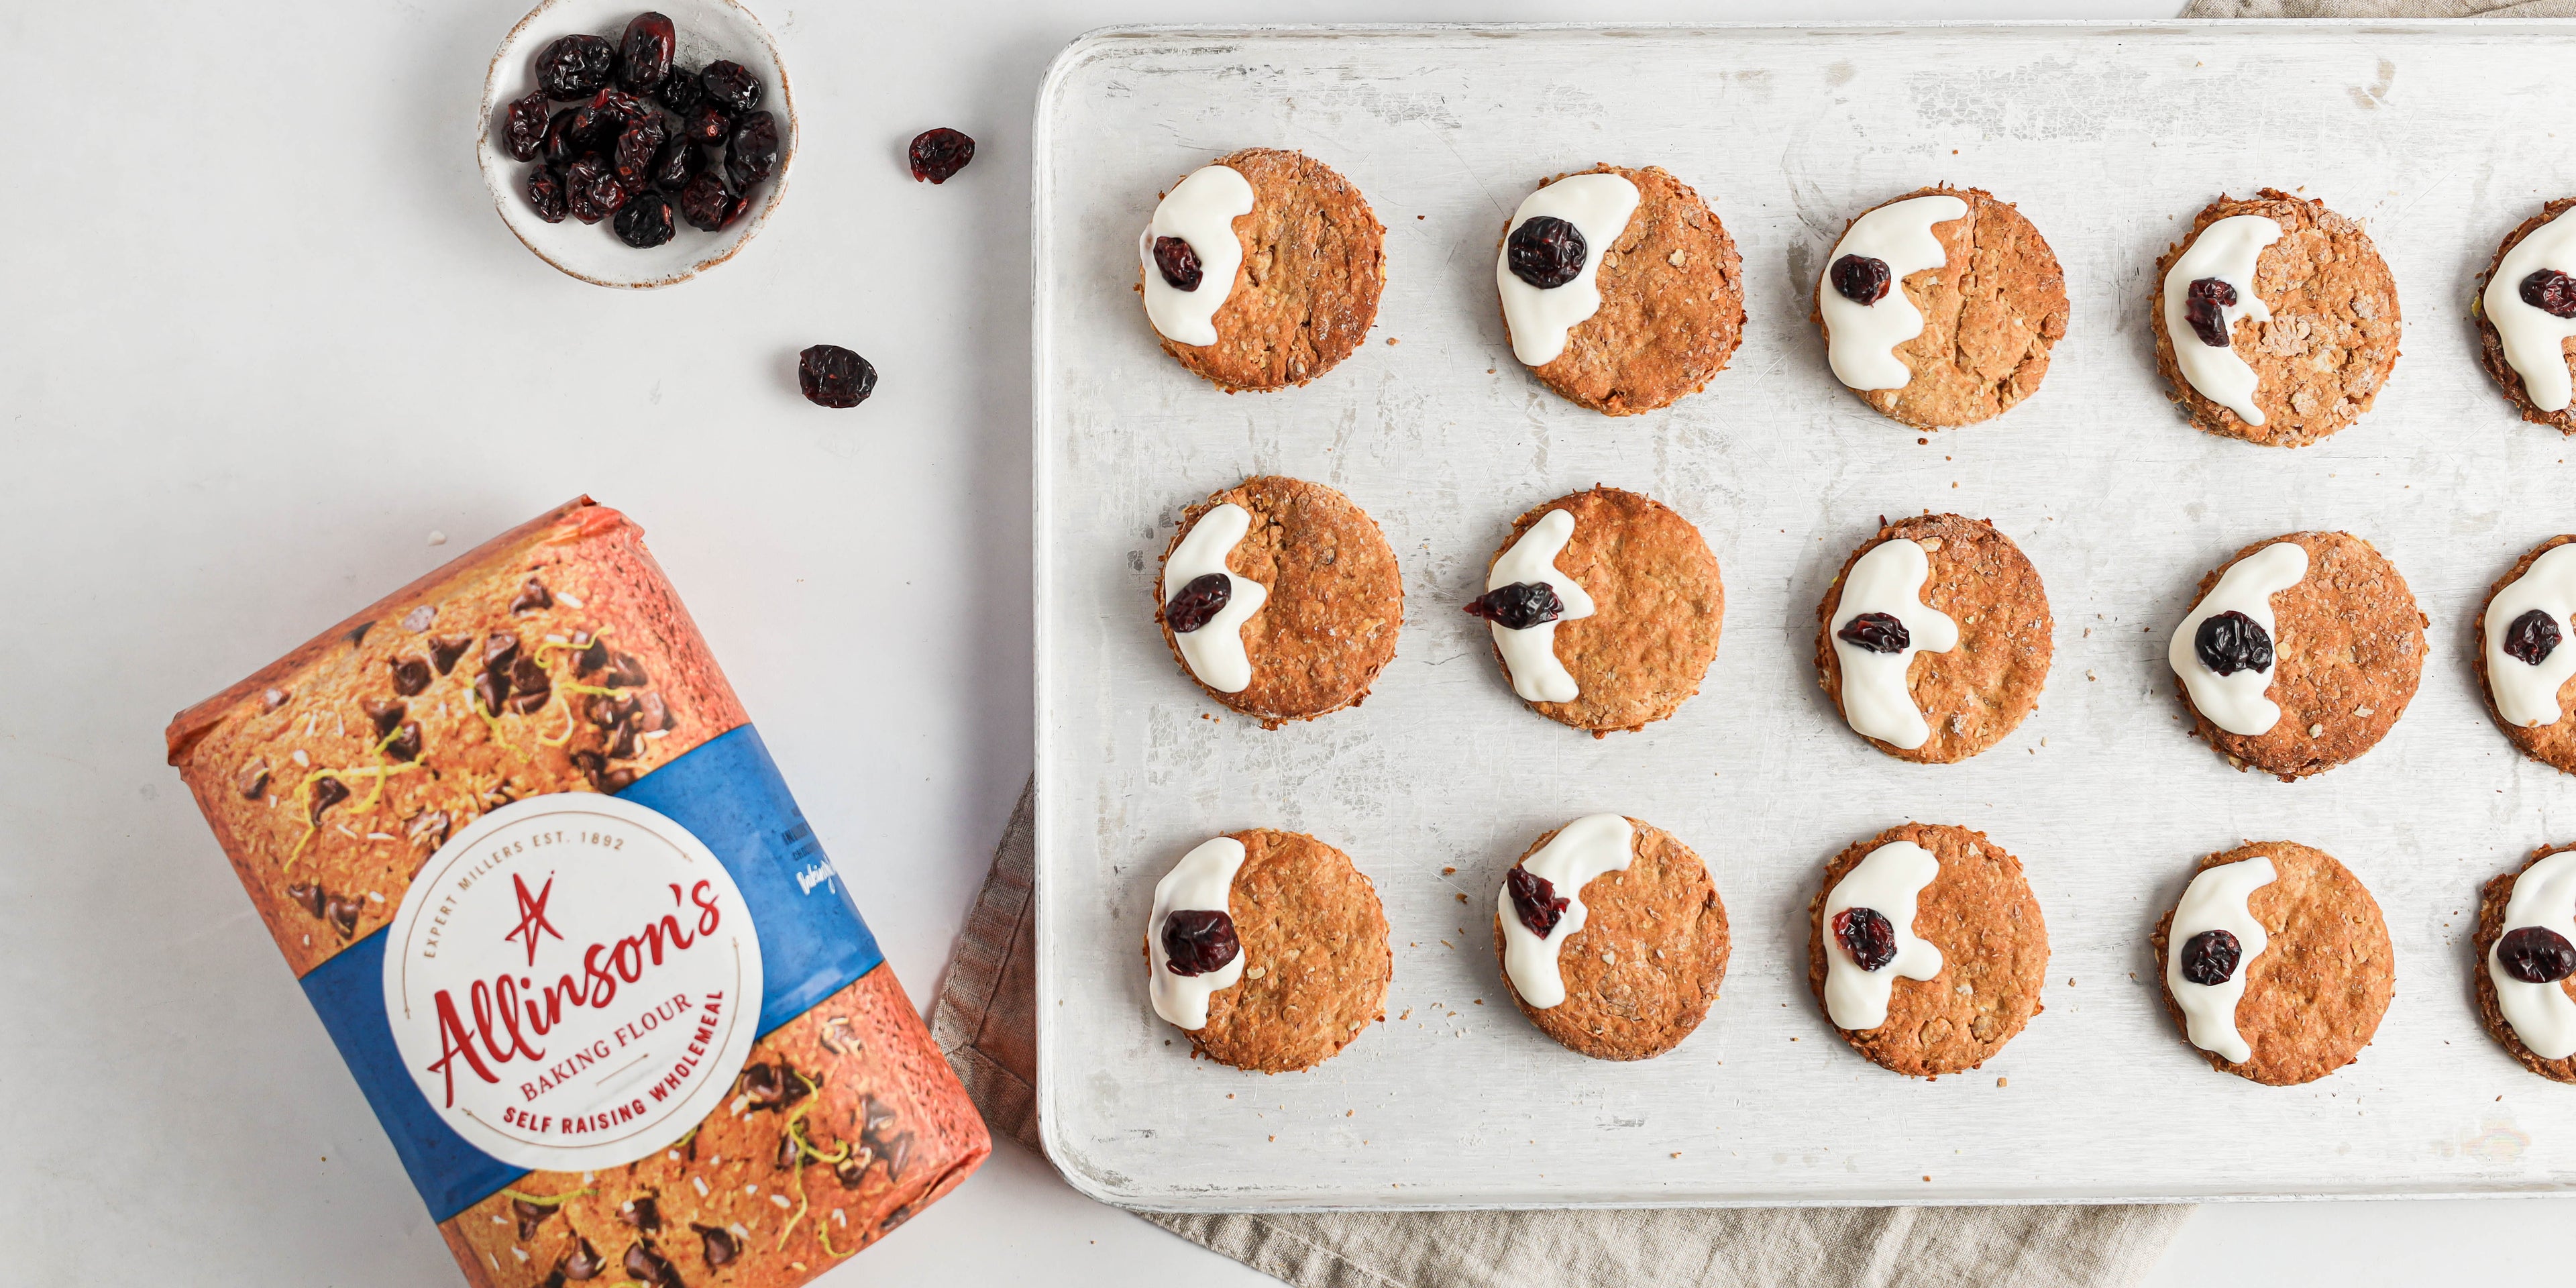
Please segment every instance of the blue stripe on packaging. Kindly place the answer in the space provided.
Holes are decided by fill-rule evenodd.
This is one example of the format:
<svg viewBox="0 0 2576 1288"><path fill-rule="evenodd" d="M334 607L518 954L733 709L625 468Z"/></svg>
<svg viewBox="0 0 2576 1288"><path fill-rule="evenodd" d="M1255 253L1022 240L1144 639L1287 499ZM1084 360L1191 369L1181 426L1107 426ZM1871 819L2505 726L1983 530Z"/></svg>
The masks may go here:
<svg viewBox="0 0 2576 1288"><path fill-rule="evenodd" d="M883 956L753 728L746 724L703 744L616 794L674 819L713 851L740 888L760 939L764 989L759 1031L764 1035L813 1007L883 963ZM386 935L381 929L323 963L300 981L436 1220L443 1222L523 1175L525 1170L478 1151L454 1132L424 1097L398 1054L384 1008L383 959Z"/></svg>

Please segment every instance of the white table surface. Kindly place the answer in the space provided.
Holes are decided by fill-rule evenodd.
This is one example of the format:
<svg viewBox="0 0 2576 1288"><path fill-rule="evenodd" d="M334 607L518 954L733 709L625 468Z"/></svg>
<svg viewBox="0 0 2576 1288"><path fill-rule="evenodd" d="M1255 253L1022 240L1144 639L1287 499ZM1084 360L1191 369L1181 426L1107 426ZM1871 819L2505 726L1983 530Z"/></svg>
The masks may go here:
<svg viewBox="0 0 2576 1288"><path fill-rule="evenodd" d="M473 115L486 61L522 0L231 5L0 0L19 173L0 212L0 1157L0 1281L36 1284L453 1285L457 1276L433 1225L160 750L167 718L422 570L582 490L639 517L915 997L926 1005L1029 761L1027 255L1028 118L1038 77L1061 44L1089 27L1133 21L2163 17L2154 0L1842 0L1622 5L1180 1L759 5L790 65L807 140L779 217L732 265L677 289L636 296L577 284L526 254L494 217L472 161ZM2576 1245L2564 1206L2528 1201L2229 1205L2202 1209L2148 1281L2412 1282L2563 1267ZM965 1188L822 1282L1249 1285L1270 1281L1067 1190L1043 1161L1007 1143ZM820 340L858 348L884 373L877 397L849 413L810 408L794 392L793 353ZM943 188L910 183L900 149L927 126L956 125L979 139L976 164Z"/></svg>

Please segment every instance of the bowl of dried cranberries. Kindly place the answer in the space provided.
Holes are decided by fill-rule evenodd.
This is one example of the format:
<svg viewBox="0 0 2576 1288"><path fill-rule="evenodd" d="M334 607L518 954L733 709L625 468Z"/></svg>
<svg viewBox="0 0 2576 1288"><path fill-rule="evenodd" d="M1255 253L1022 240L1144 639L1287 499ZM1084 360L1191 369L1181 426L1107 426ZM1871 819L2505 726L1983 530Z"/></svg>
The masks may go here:
<svg viewBox="0 0 2576 1288"><path fill-rule="evenodd" d="M483 96L477 150L483 176L505 225L540 259L570 275L598 285L641 289L676 284L728 260L755 235L782 202L789 165L800 142L787 77L774 42L755 16L735 0L646 0L660 9L637 9L637 0L545 0L512 30L491 61Z"/></svg>

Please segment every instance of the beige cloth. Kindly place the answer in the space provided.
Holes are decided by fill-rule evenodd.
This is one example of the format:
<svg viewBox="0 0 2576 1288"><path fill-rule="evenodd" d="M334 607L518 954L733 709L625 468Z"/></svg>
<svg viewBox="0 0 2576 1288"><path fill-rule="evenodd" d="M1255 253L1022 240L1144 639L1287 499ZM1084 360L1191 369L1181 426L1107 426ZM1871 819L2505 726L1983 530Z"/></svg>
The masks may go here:
<svg viewBox="0 0 2576 1288"><path fill-rule="evenodd" d="M1649 1284L1758 1285L1768 1288L2023 1288L2115 1288L2140 1278L2191 1211L2188 1207L2107 1205L2071 1207L1696 1209L1352 1213L1137 1213L1148 1221L1300 1288L1521 1288L1534 1282L1531 1267L1561 1267L1557 1284L1623 1288ZM994 1131L1036 1150L1033 829L1031 788L1015 809L949 968L934 1018L934 1036Z"/></svg>

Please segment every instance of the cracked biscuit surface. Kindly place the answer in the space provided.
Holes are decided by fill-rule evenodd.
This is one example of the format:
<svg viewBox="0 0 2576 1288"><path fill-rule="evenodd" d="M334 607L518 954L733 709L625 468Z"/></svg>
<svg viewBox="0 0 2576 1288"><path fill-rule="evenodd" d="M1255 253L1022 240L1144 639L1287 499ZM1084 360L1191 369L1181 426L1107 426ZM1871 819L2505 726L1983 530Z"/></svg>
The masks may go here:
<svg viewBox="0 0 2576 1288"><path fill-rule="evenodd" d="M1724 611L1724 590L1718 562L1694 526L1664 505L1639 494L1600 486L1534 508L1518 519L1488 568L1550 511L1565 510L1574 518L1573 532L1554 565L1592 597L1596 609L1590 617L1557 621L1553 653L1581 688L1571 702L1529 701L1532 711L1599 737L1611 731L1633 731L1668 717L1697 692L1718 648Z"/></svg>
<svg viewBox="0 0 2576 1288"><path fill-rule="evenodd" d="M1658 166L1632 169L1603 164L1583 173L1617 174L1638 187L1638 205L1614 245L1602 251L1595 279L1602 301L1600 309L1568 332L1564 352L1531 373L1566 399L1610 416L1631 415L1661 408L1702 389L1724 367L1742 340L1745 319L1742 268L1737 248L1721 221L1695 191Z"/></svg>
<svg viewBox="0 0 2576 1288"><path fill-rule="evenodd" d="M1966 216L1931 226L1945 253L1945 263L1907 275L1899 285L1924 319L1924 331L1892 350L1911 375L1900 388L1853 391L1883 415L1911 427L1932 430L1976 424L2002 414L2037 391L2047 371L2053 345L2065 335L2070 313L2063 273L2053 251L2035 227L2012 206L1979 189L1935 186L1913 192L1882 205L1928 196L1952 196L1967 203ZM1810 319L1830 337L1821 306L1821 292L1829 289L1820 273Z"/></svg>
<svg viewBox="0 0 2576 1288"><path fill-rule="evenodd" d="M1238 983L1210 994L1207 1025L1188 1034L1195 1052L1236 1068L1267 1073L1299 1071L1313 1067L1341 1050L1370 1024L1382 1019L1391 970L1388 926L1372 884L1342 851L1302 833L1254 829L1228 834L1245 846L1245 858L1230 887L1229 904L1245 967Z"/></svg>
<svg viewBox="0 0 2576 1288"><path fill-rule="evenodd" d="M2001 1050L2039 1011L2048 962L2047 927L2018 860L1977 831L1955 826L1906 823L1846 849L1829 862L1810 906L1810 985L1821 1007L1825 994L1828 930L1822 913L1827 897L1850 871L1880 846L1908 840L1930 852L1939 863L1939 874L1920 892L1911 932L1941 950L1942 968L1931 981L1893 977L1885 1023L1867 1032L1835 1028L1864 1058L1900 1074L1928 1077L1974 1069Z"/></svg>
<svg viewBox="0 0 2576 1288"><path fill-rule="evenodd" d="M1863 554L1888 540L1911 539L1925 547L1929 567L1920 602L1951 617L1960 630L1958 646L1944 653L1918 652L1908 661L1908 691L1932 732L1923 746L1908 751L1873 737L1866 740L1891 757L1918 763L1952 763L1976 755L2010 733L2032 711L2045 684L2053 655L2053 622L2041 577L2010 538L1985 521L1944 514L1907 518L1886 526L1851 554L1820 605L1817 660L1822 687L1840 702L1841 670L1833 635L1846 579Z"/></svg>
<svg viewBox="0 0 2576 1288"><path fill-rule="evenodd" d="M1372 326L1385 281L1384 229L1359 190L1329 166L1295 151L1250 147L1214 161L1242 174L1254 192L1254 208L1233 222L1244 253L1232 290L1212 318L1217 340L1209 346L1185 345L1158 335L1162 348L1190 371L1230 392L1266 391L1310 382L1351 354Z"/></svg>
<svg viewBox="0 0 2576 1288"><path fill-rule="evenodd" d="M1504 973L1504 986L1531 1024L1575 1052L1603 1060L1642 1060L1669 1052L1696 1029L1717 997L1731 950L1726 912L1701 859L1670 834L1634 818L1631 866L1594 877L1579 892L1588 911L1585 926L1559 944L1558 966L1566 987L1566 1001L1545 1010L1531 1007ZM1514 866L1531 858L1563 829L1554 829L1534 841ZM1498 914L1493 927L1498 966L1504 962L1505 934Z"/></svg>
<svg viewBox="0 0 2576 1288"><path fill-rule="evenodd" d="M2214 1068L2268 1085L2294 1085L2319 1079L2355 1061L2371 1039L2393 995L2393 949L2377 902L2351 872L2325 852L2291 842L2263 842L2205 856L2194 872L2261 856L2272 860L2277 879L2251 892L2246 908L2269 940L2262 953L2243 966L2246 987L2234 1014L2238 1031L2251 1051L2241 1065L2194 1047ZM2169 909L2152 936L2158 980L2164 980L2173 914ZM2184 1015L2168 989L2165 1002L2179 1032L2188 1032Z"/></svg>
<svg viewBox="0 0 2576 1288"><path fill-rule="evenodd" d="M2156 262L2147 314L2154 331L2158 363L2172 399L2191 421L2207 432L2270 446L2301 446L2323 440L2366 414L2398 359L2402 322L2394 280L2362 225L2315 202L2266 187L2253 200L2222 197L2198 213L2187 235ZM2257 256L2254 289L2273 315L2268 322L2239 317L2229 339L2257 376L2254 400L2266 423L2255 426L2193 388L2180 372L2174 345L2202 343L2194 336L2174 337L2164 325L2164 275L2205 228L2222 219L2242 215L2270 217L2284 234Z"/></svg>

